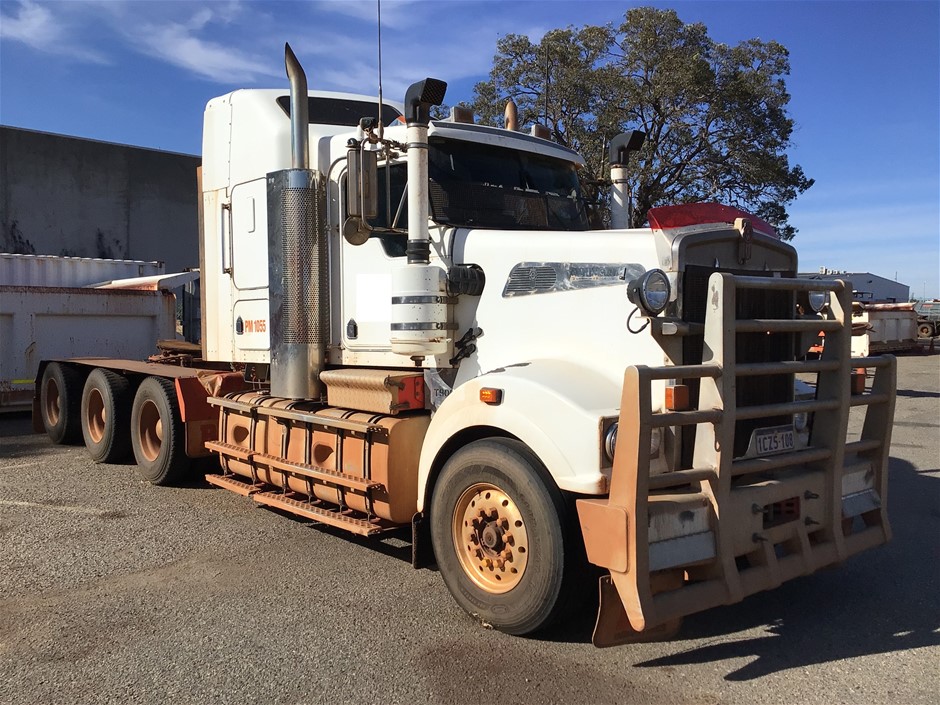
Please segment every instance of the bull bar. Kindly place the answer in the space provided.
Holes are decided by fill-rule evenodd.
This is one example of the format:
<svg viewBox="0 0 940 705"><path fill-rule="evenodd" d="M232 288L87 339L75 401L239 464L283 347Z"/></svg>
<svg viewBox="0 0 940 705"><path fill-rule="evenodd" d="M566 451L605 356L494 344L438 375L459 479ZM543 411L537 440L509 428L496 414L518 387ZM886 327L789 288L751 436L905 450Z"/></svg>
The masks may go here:
<svg viewBox="0 0 940 705"><path fill-rule="evenodd" d="M892 355L851 359L851 298L846 282L743 276L715 272L708 281L703 364L659 367L633 366L625 370L618 432L608 497L576 501L588 560L611 571L600 580L601 600L593 643L606 646L663 636L676 629L682 617L720 605L731 604L890 540L890 528L886 512L887 472L896 387L896 360ZM733 457L735 420L813 412L812 435L808 447L757 457ZM736 319L738 290L830 291L830 306L822 319ZM740 364L734 362L737 333L815 333L825 331L825 345L820 359ZM736 385L741 378L788 373L817 373L816 399L736 407ZM697 426L692 466L650 476L650 451L653 428ZM698 407L684 411L653 411L651 402L653 381L701 379ZM851 374L860 368L875 370L869 391L852 395ZM847 441L850 407L866 406L859 439Z"/></svg>

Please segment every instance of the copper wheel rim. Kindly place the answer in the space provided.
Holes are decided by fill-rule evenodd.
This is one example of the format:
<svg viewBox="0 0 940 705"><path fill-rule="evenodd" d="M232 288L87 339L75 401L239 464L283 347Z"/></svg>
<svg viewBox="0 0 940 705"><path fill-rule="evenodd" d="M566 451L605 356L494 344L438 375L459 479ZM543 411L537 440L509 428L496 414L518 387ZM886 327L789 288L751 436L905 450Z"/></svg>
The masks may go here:
<svg viewBox="0 0 940 705"><path fill-rule="evenodd" d="M140 449L147 461L152 462L159 456L163 440L163 426L159 410L154 402L148 400L141 407L139 422L138 426L140 442Z"/></svg>
<svg viewBox="0 0 940 705"><path fill-rule="evenodd" d="M454 508L452 524L452 538L459 561L464 572L476 586L492 594L506 593L517 586L525 573L529 549L528 539L525 524L519 508L509 495L496 486L488 483L476 483L467 488L461 495Z"/></svg>
<svg viewBox="0 0 940 705"><path fill-rule="evenodd" d="M44 408L45 416L51 426L57 425L60 417L60 393L57 382L51 378L46 381L45 391L46 391Z"/></svg>
<svg viewBox="0 0 940 705"><path fill-rule="evenodd" d="M86 426L90 439L96 444L101 442L104 436L107 422L107 411L100 390L93 388L88 396L86 416Z"/></svg>

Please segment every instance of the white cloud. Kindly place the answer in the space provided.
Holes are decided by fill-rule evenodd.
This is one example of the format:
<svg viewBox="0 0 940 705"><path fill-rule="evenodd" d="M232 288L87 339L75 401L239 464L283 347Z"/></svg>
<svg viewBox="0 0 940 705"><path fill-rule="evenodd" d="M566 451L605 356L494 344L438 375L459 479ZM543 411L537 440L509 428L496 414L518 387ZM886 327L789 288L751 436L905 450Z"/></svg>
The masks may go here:
<svg viewBox="0 0 940 705"><path fill-rule="evenodd" d="M201 10L186 22L169 22L162 24L141 24L129 33L136 44L148 55L192 72L202 77L221 83L253 83L259 79L282 75L274 66L255 56L239 49L237 43L219 43L197 35L208 31L213 18L209 10Z"/></svg>
<svg viewBox="0 0 940 705"><path fill-rule="evenodd" d="M426 3L422 5L416 0L385 0L381 6L382 28L403 28L412 26L421 22L432 5ZM370 26L375 31L377 27L378 10L376 0L322 0L315 4L315 11L323 11L338 14L362 21Z"/></svg>
<svg viewBox="0 0 940 705"><path fill-rule="evenodd" d="M62 9L64 5L43 5L27 0L22 0L15 8L13 14L0 13L0 39L22 43L38 51L69 56L84 61L96 63L107 63L106 58L100 52L75 42L71 34L72 28L66 18L54 15L51 8Z"/></svg>

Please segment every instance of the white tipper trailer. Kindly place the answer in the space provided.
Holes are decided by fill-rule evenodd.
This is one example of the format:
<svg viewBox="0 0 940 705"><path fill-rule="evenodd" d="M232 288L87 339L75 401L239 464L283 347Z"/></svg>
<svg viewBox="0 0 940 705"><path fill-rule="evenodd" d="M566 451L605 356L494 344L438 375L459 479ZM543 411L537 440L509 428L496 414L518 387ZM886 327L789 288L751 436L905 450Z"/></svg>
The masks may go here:
<svg viewBox="0 0 940 705"><path fill-rule="evenodd" d="M175 297L154 284L151 278L163 275L163 264L158 262L0 253L0 411L20 411L28 408L35 393L35 374L40 359L88 356L146 357L156 352L155 340L175 338L176 330ZM114 289L111 281L128 279L136 281L137 289Z"/></svg>
<svg viewBox="0 0 940 705"><path fill-rule="evenodd" d="M604 646L670 633L685 615L739 600L888 541L887 471L895 392L893 357L850 358L851 294L844 282L798 280L797 254L767 224L731 207L701 204L652 209L648 228L591 229L579 181L580 155L539 135L428 117L447 85L430 77L408 88L404 103L380 106L369 97L308 91L304 72L288 47L285 60L292 90L239 90L210 101L206 108L201 183L202 356L185 367L132 361L43 361L35 416L57 440L83 436L96 462L132 451L141 474L156 484L174 483L188 471L190 458L214 454L220 465L205 480L270 506L366 536L411 527L415 566L434 560L456 601L475 619L515 635L544 630L600 580L600 607L594 642ZM612 140L614 224L625 223L622 186L633 135ZM860 367L871 371L865 393L852 396L851 372ZM820 360L806 360L804 352L822 330L827 342ZM846 437L851 408L865 415L860 434ZM796 376L812 383L810 398L794 398Z"/></svg>

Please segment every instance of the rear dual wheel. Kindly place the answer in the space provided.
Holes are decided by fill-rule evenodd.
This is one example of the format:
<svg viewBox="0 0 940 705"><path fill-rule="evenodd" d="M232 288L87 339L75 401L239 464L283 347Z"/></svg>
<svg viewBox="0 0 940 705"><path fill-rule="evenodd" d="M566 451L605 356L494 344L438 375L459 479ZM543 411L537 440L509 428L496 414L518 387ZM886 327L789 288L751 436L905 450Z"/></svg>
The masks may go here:
<svg viewBox="0 0 940 705"><path fill-rule="evenodd" d="M124 460L130 456L130 414L133 396L131 384L127 378L111 370L96 367L89 375L85 383L81 401L81 427L86 447L93 461L97 463L112 463Z"/></svg>
<svg viewBox="0 0 940 705"><path fill-rule="evenodd" d="M141 384L135 396L131 413L131 443L140 476L155 485L170 485L179 482L184 476L190 465L190 460L186 454L186 439L174 383L170 380L157 377L148 377Z"/></svg>
<svg viewBox="0 0 940 705"><path fill-rule="evenodd" d="M57 362L51 362L46 367L42 375L40 394L40 411L45 431L54 444L76 444L82 437L80 411L81 407L83 376L82 372L74 366Z"/></svg>

